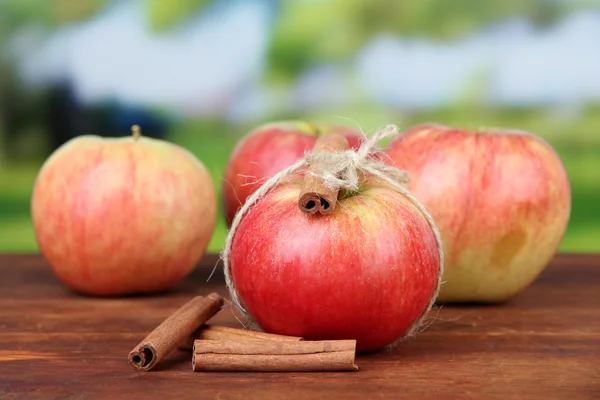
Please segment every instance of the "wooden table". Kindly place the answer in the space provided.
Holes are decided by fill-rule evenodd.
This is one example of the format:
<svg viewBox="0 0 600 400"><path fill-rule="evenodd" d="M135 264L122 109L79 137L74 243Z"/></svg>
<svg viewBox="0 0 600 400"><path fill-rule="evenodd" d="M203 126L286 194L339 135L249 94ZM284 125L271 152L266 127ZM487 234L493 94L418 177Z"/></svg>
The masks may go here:
<svg viewBox="0 0 600 400"><path fill-rule="evenodd" d="M205 282L217 258L208 255L196 271L184 282L163 295L100 299L75 295L59 283L39 255L0 255L0 399L63 399L116 398L147 399L159 398L246 399L322 398L335 399L390 398L447 399L600 399L600 255L574 255L560 254L532 287L506 304L490 306L445 306L435 312L429 329L391 351L357 357L359 372L299 373L240 373L192 372L190 353L176 350L150 372L137 372L127 362L127 353L155 327L193 295L217 291L226 294L222 273ZM210 322L238 326L230 310L225 309Z"/></svg>

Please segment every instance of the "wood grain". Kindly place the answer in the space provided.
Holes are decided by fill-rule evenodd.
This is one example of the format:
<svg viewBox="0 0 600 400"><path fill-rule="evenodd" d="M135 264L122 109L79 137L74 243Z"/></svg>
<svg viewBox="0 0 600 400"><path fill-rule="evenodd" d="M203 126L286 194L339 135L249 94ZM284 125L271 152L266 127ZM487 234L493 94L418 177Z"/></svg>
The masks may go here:
<svg viewBox="0 0 600 400"><path fill-rule="evenodd" d="M0 399L63 399L122 398L158 399L173 398L234 399L331 398L356 399L368 398L477 399L600 399L600 255L578 255L560 254L534 284L507 304L488 306L445 306L434 311L427 330L393 350L356 357L359 372L349 374L342 372L279 373L261 372L192 372L190 353L175 350L150 372L137 372L127 363L127 355L133 346L192 296L216 292L228 297L220 270L206 283L217 256L207 256L191 276L173 289L160 295L101 299L76 295L59 283L39 255L0 255ZM222 325L240 326L227 306L211 322Z"/></svg>

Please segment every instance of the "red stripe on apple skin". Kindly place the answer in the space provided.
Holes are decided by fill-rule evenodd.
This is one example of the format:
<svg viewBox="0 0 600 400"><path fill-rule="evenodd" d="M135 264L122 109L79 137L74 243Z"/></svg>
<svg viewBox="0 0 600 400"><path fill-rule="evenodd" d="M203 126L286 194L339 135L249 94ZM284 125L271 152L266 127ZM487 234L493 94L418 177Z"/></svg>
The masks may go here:
<svg viewBox="0 0 600 400"><path fill-rule="evenodd" d="M359 195L342 200L331 216L308 216L298 209L297 203L300 187L295 184L277 188L261 199L242 220L233 242L230 263L234 285L248 311L264 330L269 332L300 336L310 339L356 339L359 351L375 350L395 341L410 327L427 306L437 285L439 266L439 256L435 239L429 226L421 214L400 194L391 189L376 186L366 189Z"/></svg>
<svg viewBox="0 0 600 400"><path fill-rule="evenodd" d="M41 250L58 276L74 290L99 295L151 292L167 288L188 274L205 251L216 220L215 199L209 174L188 151L173 146L165 147L142 137L138 142L124 143L119 140L100 142L96 138L81 137L59 150L48 160L40 172L32 200L32 214Z"/></svg>
<svg viewBox="0 0 600 400"><path fill-rule="evenodd" d="M570 213L570 186L562 163L552 148L540 139L526 132L493 130L489 133L468 131L430 125L422 127L418 126L406 132L385 150L394 164L411 175L410 189L431 211L442 234L446 256L445 281L439 299L443 301L502 301L524 289L543 269L556 250L566 229Z"/></svg>
<svg viewBox="0 0 600 400"><path fill-rule="evenodd" d="M335 131L347 137L351 148L358 148L360 136L358 132L350 128L342 126L316 125L309 132L309 125L301 122L280 122L265 125L257 128L242 139L236 146L231 155L225 172L222 188L224 209L228 223L232 221L236 212L250 195L262 185L266 179L293 164L304 156L305 152L313 148L319 135L331 131Z"/></svg>

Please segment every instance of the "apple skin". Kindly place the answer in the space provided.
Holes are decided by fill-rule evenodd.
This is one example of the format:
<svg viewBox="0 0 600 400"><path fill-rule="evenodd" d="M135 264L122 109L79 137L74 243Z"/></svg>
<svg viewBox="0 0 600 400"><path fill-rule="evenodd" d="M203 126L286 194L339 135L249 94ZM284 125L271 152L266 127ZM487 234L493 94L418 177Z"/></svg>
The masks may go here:
<svg viewBox="0 0 600 400"><path fill-rule="evenodd" d="M95 136L80 136L69 141L55 151L46 161L37 176L33 191L31 208L33 224L39 248L57 277L70 288L81 293L93 295L120 295L157 292L167 289L188 275L205 252L215 226L217 210L216 197L210 175L200 161L185 149L164 141L142 137L136 140L132 137L105 139Z"/></svg>
<svg viewBox="0 0 600 400"><path fill-rule="evenodd" d="M226 221L229 226L237 211L251 194L260 187L264 180L293 164L304 156L305 152L313 148L319 136L332 132L340 133L348 139L349 146L355 149L359 147L362 136L360 131L341 125L311 124L299 121L278 121L259 126L247 134L237 145L230 156L224 175L222 187L222 198Z"/></svg>
<svg viewBox="0 0 600 400"><path fill-rule="evenodd" d="M438 298L438 302L469 302L492 303L506 301L528 287L544 269L557 250L566 230L571 210L571 190L567 174L559 157L548 144L536 136L522 131L492 130L471 131L434 124L424 124L413 127L391 142L385 151L393 165L408 172L411 178L408 188L431 212L442 235L445 255L444 283Z"/></svg>
<svg viewBox="0 0 600 400"><path fill-rule="evenodd" d="M372 351L387 346L401 337L427 308L437 287L440 270L440 254L433 231L420 211L401 194L389 187L368 183L363 184L359 194L341 199L332 215L308 215L300 212L297 202L302 187L298 180L277 187L263 197L243 216L233 239L229 261L232 282L245 308L259 326L267 332L303 337L310 340L356 339L359 352Z"/></svg>

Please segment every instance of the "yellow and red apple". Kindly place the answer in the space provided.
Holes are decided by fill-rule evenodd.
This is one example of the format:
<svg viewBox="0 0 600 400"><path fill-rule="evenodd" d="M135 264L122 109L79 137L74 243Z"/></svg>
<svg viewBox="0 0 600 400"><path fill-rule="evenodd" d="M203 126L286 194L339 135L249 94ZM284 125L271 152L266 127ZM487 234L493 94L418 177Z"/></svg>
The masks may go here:
<svg viewBox="0 0 600 400"><path fill-rule="evenodd" d="M569 180L560 158L550 145L537 136L522 131L457 129L435 124L415 126L393 141L386 150L391 163L410 174L409 190L430 210L442 234L445 256L444 282L438 300L442 302L497 302L506 300L528 287L544 269L557 250L567 227L571 208L571 193Z"/></svg>
<svg viewBox="0 0 600 400"><path fill-rule="evenodd" d="M95 295L115 295L156 292L167 289L188 275L205 252L216 222L216 197L210 175L200 161L185 149L165 141L136 136L130 137L107 139L96 136L81 136L71 140L55 151L44 163L35 182L31 207L33 223L40 250L59 279L75 291Z"/></svg>

